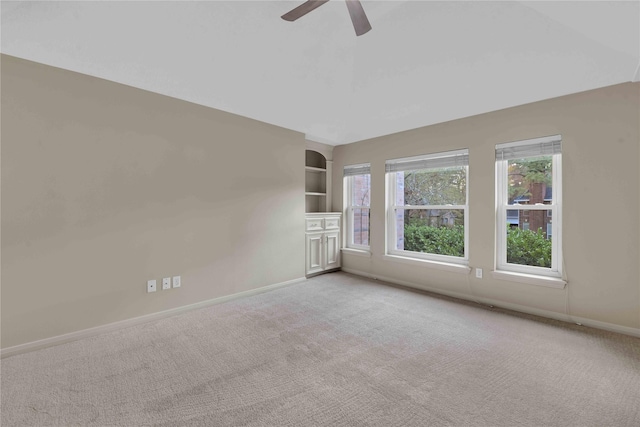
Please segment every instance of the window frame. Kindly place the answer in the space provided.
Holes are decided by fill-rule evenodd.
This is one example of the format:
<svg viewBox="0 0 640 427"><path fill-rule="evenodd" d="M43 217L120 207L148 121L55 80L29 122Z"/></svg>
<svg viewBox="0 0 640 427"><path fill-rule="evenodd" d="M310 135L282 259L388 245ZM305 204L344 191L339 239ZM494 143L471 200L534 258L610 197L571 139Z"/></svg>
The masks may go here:
<svg viewBox="0 0 640 427"><path fill-rule="evenodd" d="M496 244L495 269L499 272L506 272L517 273L558 278L562 278L562 152L548 153L541 152L537 155L527 155L517 158L532 158L546 156L552 156L552 197L551 204L522 205L516 204L508 205L508 168L509 158L500 160L496 159ZM535 210L545 211L545 215L552 218L551 224L552 238L551 268L507 263L507 210L516 210L520 211ZM557 136L540 138L516 142L508 144L513 147L532 145L549 141L561 141L561 136Z"/></svg>
<svg viewBox="0 0 640 427"><path fill-rule="evenodd" d="M466 176L465 205L396 205L396 187L397 173L402 171L385 172L386 190L386 254L407 258L468 266L469 261L469 167L468 162L464 165ZM396 249L397 233L397 223L395 213L397 209L410 210L427 210L432 209L455 210L462 210L464 219L464 256L460 257L403 250ZM387 161L387 165L395 162L426 160L445 157L453 157L457 155L468 155L469 149L456 150ZM437 169L442 169L436 167L420 169L420 170Z"/></svg>
<svg viewBox="0 0 640 427"><path fill-rule="evenodd" d="M370 172L353 175L343 175L345 227L345 248L366 251L370 251L371 240L371 180L370 163L365 163L361 164L344 166L344 170L356 168L367 168ZM354 209L368 209L369 213L369 245L354 244ZM369 205L356 205L352 204L353 184L355 176L369 175Z"/></svg>

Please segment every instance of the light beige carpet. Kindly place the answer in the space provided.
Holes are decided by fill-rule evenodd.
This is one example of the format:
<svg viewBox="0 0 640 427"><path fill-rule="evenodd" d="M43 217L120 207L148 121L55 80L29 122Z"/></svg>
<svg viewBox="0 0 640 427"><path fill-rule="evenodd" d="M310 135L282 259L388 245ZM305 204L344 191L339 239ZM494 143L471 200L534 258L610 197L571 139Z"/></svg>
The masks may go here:
<svg viewBox="0 0 640 427"><path fill-rule="evenodd" d="M640 426L640 339L484 307L447 298L404 290L342 273L320 276L296 285L83 340L4 359L1 363L2 426L392 426Z"/></svg>

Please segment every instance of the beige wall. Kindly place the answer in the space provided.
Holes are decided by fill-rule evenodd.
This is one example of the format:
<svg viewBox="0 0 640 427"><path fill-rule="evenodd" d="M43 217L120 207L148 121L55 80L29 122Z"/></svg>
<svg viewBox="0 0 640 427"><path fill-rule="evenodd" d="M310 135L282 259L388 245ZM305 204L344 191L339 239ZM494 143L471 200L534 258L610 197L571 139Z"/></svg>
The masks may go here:
<svg viewBox="0 0 640 427"><path fill-rule="evenodd" d="M639 231L639 200L640 83L628 83L517 107L337 147L334 151L334 210L342 210L342 172L344 165L372 162L371 258L343 254L343 268L470 298L479 297L529 309L533 312L552 312L565 316L567 305L572 316L629 328L640 328ZM564 268L569 284L562 290L493 279L495 229L494 144L550 135L561 134L563 138L564 243ZM398 263L384 259L385 205L384 160L461 148L469 148L470 266L484 268L484 278ZM450 102L464 102L464 97L453 94Z"/></svg>
<svg viewBox="0 0 640 427"><path fill-rule="evenodd" d="M95 78L2 55L2 172L2 348L92 327L303 277L304 273L304 135L256 121ZM181 274L183 288L146 294L146 280Z"/></svg>

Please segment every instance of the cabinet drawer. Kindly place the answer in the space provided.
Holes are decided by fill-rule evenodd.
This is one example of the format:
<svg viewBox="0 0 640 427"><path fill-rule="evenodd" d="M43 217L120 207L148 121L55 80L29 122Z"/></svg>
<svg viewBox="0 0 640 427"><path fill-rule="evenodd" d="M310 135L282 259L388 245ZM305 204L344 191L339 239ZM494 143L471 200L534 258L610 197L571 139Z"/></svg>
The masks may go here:
<svg viewBox="0 0 640 427"><path fill-rule="evenodd" d="M306 231L319 231L323 230L324 223L322 218L307 218L306 221Z"/></svg>
<svg viewBox="0 0 640 427"><path fill-rule="evenodd" d="M330 217L332 218L327 218L323 221L325 221L324 228L327 230L339 230L340 228L340 218L338 217Z"/></svg>

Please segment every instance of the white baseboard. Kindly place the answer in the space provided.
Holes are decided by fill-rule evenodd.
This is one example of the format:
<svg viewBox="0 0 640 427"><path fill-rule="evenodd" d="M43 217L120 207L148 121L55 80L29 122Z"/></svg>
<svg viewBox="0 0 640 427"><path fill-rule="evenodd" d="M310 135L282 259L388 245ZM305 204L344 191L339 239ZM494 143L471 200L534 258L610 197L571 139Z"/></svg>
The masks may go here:
<svg viewBox="0 0 640 427"><path fill-rule="evenodd" d="M452 292L415 283L369 273L353 269L342 267L342 271L352 274L411 288L435 293L445 295L451 297L493 306L552 319L595 328L637 337L640 337L640 329L579 317L511 303L485 298L473 296L456 292Z"/></svg>
<svg viewBox="0 0 640 427"><path fill-rule="evenodd" d="M120 329L176 315L182 313L222 303L236 299L266 292L279 288L295 284L306 280L305 277L295 279L229 295L199 302L154 313L86 329L52 337L22 344L10 347L4 349L0 349L0 358L3 358L15 355L45 348Z"/></svg>

